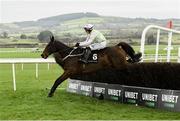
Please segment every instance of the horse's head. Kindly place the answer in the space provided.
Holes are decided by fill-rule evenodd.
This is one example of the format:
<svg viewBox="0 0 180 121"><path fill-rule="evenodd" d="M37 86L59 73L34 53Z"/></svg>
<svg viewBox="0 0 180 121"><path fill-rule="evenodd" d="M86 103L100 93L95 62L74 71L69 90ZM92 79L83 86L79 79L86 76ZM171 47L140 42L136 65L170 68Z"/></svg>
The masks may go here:
<svg viewBox="0 0 180 121"><path fill-rule="evenodd" d="M42 54L41 53L41 57L45 59L48 58L49 54L50 56L51 54L56 52L57 51L55 43L54 36L52 36L51 38L50 36L50 41L45 48Z"/></svg>

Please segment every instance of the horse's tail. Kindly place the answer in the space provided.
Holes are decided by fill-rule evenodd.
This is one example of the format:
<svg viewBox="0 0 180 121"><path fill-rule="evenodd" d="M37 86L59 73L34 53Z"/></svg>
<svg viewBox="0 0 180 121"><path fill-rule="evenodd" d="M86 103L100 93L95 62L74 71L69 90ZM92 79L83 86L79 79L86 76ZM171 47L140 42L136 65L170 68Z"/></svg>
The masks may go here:
<svg viewBox="0 0 180 121"><path fill-rule="evenodd" d="M117 44L117 46L121 46L124 51L125 51L130 58L130 59L127 61L132 63L139 62L141 59L142 53L138 52L139 53L135 53L134 49L128 44L124 42L119 42L121 43Z"/></svg>

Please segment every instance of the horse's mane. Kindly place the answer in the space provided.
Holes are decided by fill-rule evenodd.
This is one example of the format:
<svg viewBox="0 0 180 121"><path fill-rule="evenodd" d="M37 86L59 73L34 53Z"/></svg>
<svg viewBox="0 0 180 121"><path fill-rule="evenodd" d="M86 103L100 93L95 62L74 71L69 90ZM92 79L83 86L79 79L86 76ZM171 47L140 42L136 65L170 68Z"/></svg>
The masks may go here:
<svg viewBox="0 0 180 121"><path fill-rule="evenodd" d="M73 48L68 46L62 42L58 40L53 41L56 43L56 47L60 48L61 49L73 49Z"/></svg>

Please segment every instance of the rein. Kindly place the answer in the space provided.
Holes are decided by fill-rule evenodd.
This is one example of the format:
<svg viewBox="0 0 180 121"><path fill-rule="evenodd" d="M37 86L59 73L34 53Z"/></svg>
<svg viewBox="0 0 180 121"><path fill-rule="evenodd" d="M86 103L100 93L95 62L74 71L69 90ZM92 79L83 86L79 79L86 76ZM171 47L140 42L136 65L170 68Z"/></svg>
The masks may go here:
<svg viewBox="0 0 180 121"><path fill-rule="evenodd" d="M63 53L71 49L73 49L69 52L68 53L62 60L62 62L66 60L67 58L72 57L74 57L81 56L85 53L83 52L79 54L74 55L76 54L72 55L71 54L78 48L76 47L72 48L74 49L70 48L64 49L59 53ZM53 44L54 44L54 43L53 42ZM55 45L55 47L56 47L56 46Z"/></svg>
<svg viewBox="0 0 180 121"><path fill-rule="evenodd" d="M73 50L71 50L69 54L62 59L62 61L65 61L67 58L72 57L82 56L84 53L85 52L79 53L81 54L71 55L77 48L73 48ZM69 48L65 50L71 49ZM63 51L65 51L64 49Z"/></svg>

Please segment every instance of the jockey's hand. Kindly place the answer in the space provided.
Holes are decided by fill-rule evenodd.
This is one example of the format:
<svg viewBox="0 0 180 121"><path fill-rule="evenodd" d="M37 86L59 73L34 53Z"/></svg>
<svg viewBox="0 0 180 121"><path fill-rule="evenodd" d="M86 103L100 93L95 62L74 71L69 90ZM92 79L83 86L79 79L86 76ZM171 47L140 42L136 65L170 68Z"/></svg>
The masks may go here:
<svg viewBox="0 0 180 121"><path fill-rule="evenodd" d="M75 47L79 47L79 43L77 43L76 42Z"/></svg>

